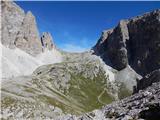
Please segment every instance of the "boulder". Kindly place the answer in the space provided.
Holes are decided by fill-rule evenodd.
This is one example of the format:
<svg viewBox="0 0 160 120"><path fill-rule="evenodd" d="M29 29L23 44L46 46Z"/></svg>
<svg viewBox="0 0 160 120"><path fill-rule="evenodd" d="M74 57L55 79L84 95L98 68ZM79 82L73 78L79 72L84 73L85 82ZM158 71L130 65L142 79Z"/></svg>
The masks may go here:
<svg viewBox="0 0 160 120"><path fill-rule="evenodd" d="M140 90L147 88L147 87L152 85L152 84L156 82L160 82L160 69L156 70L152 72L151 73L146 75L146 76L139 80L137 80L137 86L134 87L134 93L138 92Z"/></svg>

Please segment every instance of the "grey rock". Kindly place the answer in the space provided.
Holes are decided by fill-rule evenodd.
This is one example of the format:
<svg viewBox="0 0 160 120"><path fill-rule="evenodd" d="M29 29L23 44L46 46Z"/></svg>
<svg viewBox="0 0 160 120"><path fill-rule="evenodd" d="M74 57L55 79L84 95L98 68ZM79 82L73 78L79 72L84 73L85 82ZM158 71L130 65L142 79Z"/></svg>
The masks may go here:
<svg viewBox="0 0 160 120"><path fill-rule="evenodd" d="M9 1L2 1L2 38L1 42L3 45L8 47L12 49L17 48L18 48L24 51L33 56L35 56L43 52L46 47L48 50L52 50L52 48L56 48L53 42L52 37L50 33L43 33L42 39L40 39L38 30L36 20L33 14L29 11L25 14L25 12L17 5L13 2Z"/></svg>
<svg viewBox="0 0 160 120"><path fill-rule="evenodd" d="M35 56L36 55L42 52L42 46L40 41L39 34L37 27L35 18L31 12L29 12L31 11L27 12L27 14L26 14L21 27L20 31L18 33L16 38L14 42L15 46L25 51L30 54Z"/></svg>
<svg viewBox="0 0 160 120"><path fill-rule="evenodd" d="M1 43L4 45L9 47L10 48L15 48L14 41L15 40L20 29L24 18L25 16L25 14L23 10L13 2L9 1L1 1L2 11L2 36Z"/></svg>
<svg viewBox="0 0 160 120"><path fill-rule="evenodd" d="M129 51L129 55L130 54L129 60L132 67L139 73L143 75L145 75L156 69L160 68L160 62L159 64L160 58L160 17L160 11L159 9L149 13L142 15L144 16L139 16L131 20L130 21L128 25L128 26L130 37L128 45L130 53Z"/></svg>
<svg viewBox="0 0 160 120"><path fill-rule="evenodd" d="M135 86L135 88L134 93L138 92L140 90L147 88L147 87L152 85L153 83L158 82L160 81L160 69L159 69L157 70L156 70L147 75L143 78L139 80L137 80L137 86Z"/></svg>
<svg viewBox="0 0 160 120"><path fill-rule="evenodd" d="M154 84L147 88L129 97L122 99L124 100L114 102L111 104L105 106L101 109L97 111L99 111L105 114L101 114L101 115L103 119L103 116L107 119L123 120L134 119L143 120L141 119L152 120L159 120L160 116L160 100L159 95L160 97L160 90L159 92L160 86L160 82L156 82L158 83ZM89 115L92 114L94 114L94 110L93 112L88 113L79 117L79 119L82 118L86 117L86 118L82 120L87 120ZM143 95L147 93L145 92L152 93L145 96ZM149 102L149 100L151 96L155 96L155 98L152 98ZM97 117L95 116L93 116L93 119ZM135 106L137 107L134 107Z"/></svg>
<svg viewBox="0 0 160 120"><path fill-rule="evenodd" d="M102 36L99 41L93 49L94 49L96 54L100 55L105 60L107 64L109 64L113 67L119 70L120 70L126 67L128 63L127 55L126 42L129 38L127 25L128 21L122 20L121 20L119 24L116 28L112 30L112 29L107 31L102 34ZM109 62L106 60L109 59Z"/></svg>
<svg viewBox="0 0 160 120"><path fill-rule="evenodd" d="M144 14L145 15L135 17L135 18L120 21L120 22L117 27L116 27L112 30L110 30L104 34L102 34L102 36L97 43L93 48L96 54L101 56L107 64L111 64L110 65L118 70L122 70L124 68L129 64L136 72L142 75L145 75L150 72L156 69L160 68L160 16L160 11L159 9L152 12Z"/></svg>
<svg viewBox="0 0 160 120"><path fill-rule="evenodd" d="M41 41L43 48L43 50L48 49L48 50L52 50L54 47L56 50L56 46L53 44L53 39L50 33L48 32L43 32L42 34Z"/></svg>
<svg viewBox="0 0 160 120"><path fill-rule="evenodd" d="M125 115L125 117L120 120L132 120L133 118L131 116Z"/></svg>

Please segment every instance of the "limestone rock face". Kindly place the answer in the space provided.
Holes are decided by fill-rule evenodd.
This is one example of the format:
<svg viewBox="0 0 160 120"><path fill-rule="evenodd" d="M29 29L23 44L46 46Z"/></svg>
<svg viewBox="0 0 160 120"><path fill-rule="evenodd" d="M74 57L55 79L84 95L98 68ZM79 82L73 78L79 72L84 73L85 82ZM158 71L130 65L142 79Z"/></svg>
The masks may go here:
<svg viewBox="0 0 160 120"><path fill-rule="evenodd" d="M42 52L42 46L40 41L39 34L36 23L35 18L31 12L30 11L26 13L28 14L26 14L24 19L20 30L17 35L17 36L14 42L15 46L23 50L32 55L36 55Z"/></svg>
<svg viewBox="0 0 160 120"><path fill-rule="evenodd" d="M39 32L37 26L36 20L34 16L30 11L25 14L23 10L13 2L9 1L3 1L2 4L2 41L1 41L3 45L8 47L12 49L17 48L18 48L33 56L36 56L44 51L44 49L52 50L52 48L56 48L54 44L53 43L52 37L50 33L43 33L41 38L40 39Z"/></svg>
<svg viewBox="0 0 160 120"><path fill-rule="evenodd" d="M119 70L120 70L126 67L128 63L127 54L126 42L129 38L127 25L128 21L121 20L118 26L114 29L109 30L104 33L103 34L99 41L101 41L95 46L94 50L95 48L96 53L101 55L102 53L102 57L105 61L113 67ZM108 60L108 57L110 62L108 63L107 58ZM102 46L102 50L101 48ZM98 52L97 50L98 48ZM100 48L100 52L99 50Z"/></svg>
<svg viewBox="0 0 160 120"><path fill-rule="evenodd" d="M22 23L25 16L25 14L23 10L13 2L7 2L1 1L2 9L2 37L1 41L3 45L10 47L8 48L13 48L15 47L14 42L15 38L16 40L17 34L21 28Z"/></svg>
<svg viewBox="0 0 160 120"><path fill-rule="evenodd" d="M155 10L155 11L148 13L144 14L144 15L133 18L134 19L124 20L120 21L120 22L117 27L116 26L113 30L109 30L108 32L103 33L102 37L100 38L98 42L94 47L95 54L99 55L105 60L107 64L111 64L110 65L118 70L122 70L124 68L129 64L136 72L142 75L144 75L156 69L160 68L160 38L160 10Z"/></svg>
<svg viewBox="0 0 160 120"><path fill-rule="evenodd" d="M127 40L129 39L127 25L125 21L120 21L119 25L115 28L113 32L108 41L108 56L109 56L111 63L112 61L113 66L116 66L117 69L120 70L126 67L128 63L127 56L126 41Z"/></svg>
<svg viewBox="0 0 160 120"><path fill-rule="evenodd" d="M130 51L129 54L130 56L128 57L131 65L136 71L143 75L143 74L147 74L156 69L160 68L160 10L156 10L152 12L138 17L131 20L130 21L128 25L130 39L128 44L129 50Z"/></svg>
<svg viewBox="0 0 160 120"><path fill-rule="evenodd" d="M26 13L15 3L11 1L3 1L1 2L2 10L1 16L2 20L2 30L1 28L2 34L0 48L2 48L2 64L0 67L2 69L2 77L4 78L17 77L15 76L27 75L31 74L37 67L41 65L54 63L61 62L62 60L61 52L56 49L51 49L55 47L52 42L52 38L50 34L48 34L48 33L44 35L43 44L44 42L46 46L45 47L49 50L44 52L43 53L44 46L42 45L37 26L36 20L34 16L30 11Z"/></svg>
<svg viewBox="0 0 160 120"><path fill-rule="evenodd" d="M44 50L45 49L52 50L52 48L56 48L52 41L53 41L53 39L50 33L48 32L44 32L42 33L41 42Z"/></svg>

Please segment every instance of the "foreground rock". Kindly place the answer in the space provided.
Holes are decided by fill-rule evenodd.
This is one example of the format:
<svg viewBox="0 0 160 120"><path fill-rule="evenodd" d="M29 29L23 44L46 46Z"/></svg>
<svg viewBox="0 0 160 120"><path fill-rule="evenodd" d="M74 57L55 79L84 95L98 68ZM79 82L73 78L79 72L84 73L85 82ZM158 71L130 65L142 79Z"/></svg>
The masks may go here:
<svg viewBox="0 0 160 120"><path fill-rule="evenodd" d="M152 85L152 83L155 83L160 81L160 69L156 70L147 75L143 78L139 80L137 80L137 85L135 86L134 93L138 92L140 90L147 88L147 87Z"/></svg>
<svg viewBox="0 0 160 120"><path fill-rule="evenodd" d="M117 27L114 28L103 32L101 37L97 43L94 48L95 54L99 55L103 58L105 62L118 70L121 70L125 68L128 64L138 73L142 75L145 75L154 70L160 68L160 62L159 64L160 58L160 11L159 9L152 12L148 13L147 13L141 16L138 16L134 18L126 20L121 20Z"/></svg>
<svg viewBox="0 0 160 120"><path fill-rule="evenodd" d="M139 91L139 93L137 93L120 101L114 102L111 104L105 106L100 110L96 110L92 112L86 114L79 117L68 115L68 119L66 120L136 120L143 120L141 119L150 120L159 120L160 116L160 82L156 82L158 83L154 83L149 87L143 90ZM63 116L64 120L65 120L66 116Z"/></svg>

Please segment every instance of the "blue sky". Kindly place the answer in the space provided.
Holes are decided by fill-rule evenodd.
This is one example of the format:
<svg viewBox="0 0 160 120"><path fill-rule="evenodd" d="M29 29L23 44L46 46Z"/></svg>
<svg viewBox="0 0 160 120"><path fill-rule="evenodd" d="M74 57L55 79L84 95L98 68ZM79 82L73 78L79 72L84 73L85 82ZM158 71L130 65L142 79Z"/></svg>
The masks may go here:
<svg viewBox="0 0 160 120"><path fill-rule="evenodd" d="M93 45L94 46L100 36L102 31L116 26L121 19L125 19L139 15L143 14L143 13L151 11L155 9L160 8L160 2L141 2L137 1L131 2L117 2L113 1L111 2L107 1L99 2L75 1L76 2L70 1L71 2L61 1L58 2L54 1L17 1L16 3L25 10L25 12L29 11L29 10L35 15L40 34L45 31L51 33L53 37L54 41L58 48L68 51L73 52L79 52L90 49Z"/></svg>

